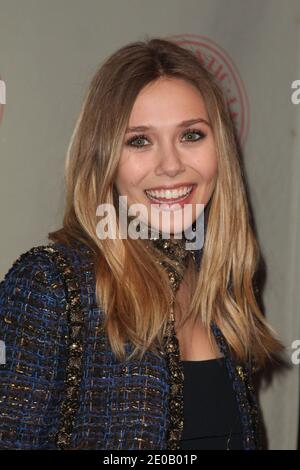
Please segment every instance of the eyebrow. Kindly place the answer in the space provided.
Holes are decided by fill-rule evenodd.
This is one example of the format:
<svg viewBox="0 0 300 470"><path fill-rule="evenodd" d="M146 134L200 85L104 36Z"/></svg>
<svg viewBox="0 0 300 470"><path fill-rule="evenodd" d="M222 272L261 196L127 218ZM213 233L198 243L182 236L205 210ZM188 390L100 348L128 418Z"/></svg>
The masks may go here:
<svg viewBox="0 0 300 470"><path fill-rule="evenodd" d="M195 119L191 119L183 121L176 126L178 128L182 128L200 122L204 123L208 126L211 127L210 123L205 119L203 118L193 118ZM149 126L141 125L139 126L129 127L126 129L126 133L131 132L141 131L142 132L155 129L155 127L153 126Z"/></svg>

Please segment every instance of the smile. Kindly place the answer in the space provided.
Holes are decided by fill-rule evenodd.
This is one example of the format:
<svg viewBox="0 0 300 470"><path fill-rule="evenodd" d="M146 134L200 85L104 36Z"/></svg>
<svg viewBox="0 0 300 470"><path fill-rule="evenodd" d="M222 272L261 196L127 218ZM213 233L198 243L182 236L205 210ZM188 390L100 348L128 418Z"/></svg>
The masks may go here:
<svg viewBox="0 0 300 470"><path fill-rule="evenodd" d="M171 202L172 204L170 208L175 204L179 204L182 205L188 202L191 198L196 185L189 186L183 186L175 189L159 190L145 190L145 194L146 194L149 200L156 204L163 204L167 209Z"/></svg>

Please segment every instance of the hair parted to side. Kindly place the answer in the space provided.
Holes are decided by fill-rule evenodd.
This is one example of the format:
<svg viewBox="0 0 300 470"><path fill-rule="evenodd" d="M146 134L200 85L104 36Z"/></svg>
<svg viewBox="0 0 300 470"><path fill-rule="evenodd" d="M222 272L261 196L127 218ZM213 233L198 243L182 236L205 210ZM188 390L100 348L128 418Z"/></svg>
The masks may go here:
<svg viewBox="0 0 300 470"><path fill-rule="evenodd" d="M188 311L183 312L183 322L188 318L195 322L200 314L207 329L213 347L216 347L210 327L212 320L219 326L236 359L243 361L252 358L259 367L269 358L283 348L265 320L256 300L253 288L253 279L257 269L260 255L259 247L250 224L249 211L234 130L227 103L215 77L204 68L192 52L177 45L171 40L160 38L148 38L144 41L133 42L119 49L103 62L91 81L85 98L68 148L65 167L66 203L62 229L47 234L51 241L71 244L74 239L82 241L91 248L95 264L97 304L105 311L105 329L112 349L119 360L142 358L147 349L159 354L169 313L172 294L167 275L146 248L143 240L99 238L96 232L97 219L96 210L99 204L108 203L114 204L118 215L117 193L114 183L130 114L138 94L149 83L161 78L175 78L184 80L196 87L204 100L213 131L218 161L218 174L215 188L209 203L210 207L200 271L197 275L194 293ZM132 354L127 358L125 348L126 340L133 346Z"/></svg>

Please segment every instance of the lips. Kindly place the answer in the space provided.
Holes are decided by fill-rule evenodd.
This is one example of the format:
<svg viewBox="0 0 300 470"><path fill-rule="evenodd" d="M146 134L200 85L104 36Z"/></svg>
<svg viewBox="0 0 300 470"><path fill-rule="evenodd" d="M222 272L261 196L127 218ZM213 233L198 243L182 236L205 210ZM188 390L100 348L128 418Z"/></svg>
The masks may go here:
<svg viewBox="0 0 300 470"><path fill-rule="evenodd" d="M146 189L146 191L161 190L174 190L179 188L188 187L195 185L197 183L185 182L181 182L183 183L179 183L172 185L162 185L158 187L157 187Z"/></svg>
<svg viewBox="0 0 300 470"><path fill-rule="evenodd" d="M189 203L193 196L194 191L196 186L197 185L193 184L190 190L185 195L178 197L171 198L157 197L151 195L145 191L145 193L147 197L155 206L159 206L159 208L165 209L169 210L173 208L178 208L178 204L181 207L185 206L183 205ZM184 187L191 186L192 185L188 185ZM179 186L182 187L184 186Z"/></svg>
<svg viewBox="0 0 300 470"><path fill-rule="evenodd" d="M182 199L188 196L188 194L192 191L195 184L193 183L185 183L178 185L170 187L153 188L145 190L146 195L149 199L154 200L161 202L169 201L171 202Z"/></svg>

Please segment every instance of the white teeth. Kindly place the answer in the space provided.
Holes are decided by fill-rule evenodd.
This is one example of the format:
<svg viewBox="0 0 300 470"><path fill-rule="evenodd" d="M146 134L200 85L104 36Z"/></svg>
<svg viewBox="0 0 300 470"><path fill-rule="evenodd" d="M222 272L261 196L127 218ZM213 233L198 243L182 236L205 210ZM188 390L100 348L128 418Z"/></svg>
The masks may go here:
<svg viewBox="0 0 300 470"><path fill-rule="evenodd" d="M193 187L194 186L189 186L191 187L183 187L179 189L169 190L162 190L156 191L158 190L150 191L152 190L147 191L146 189L146 194L152 197L159 199L163 198L164 199L172 199L181 198L186 196L192 191Z"/></svg>

